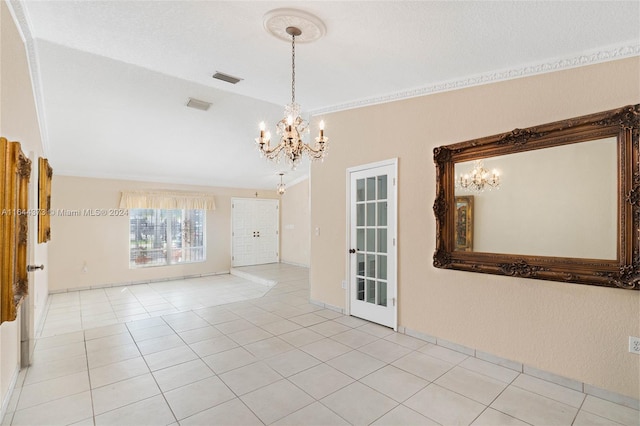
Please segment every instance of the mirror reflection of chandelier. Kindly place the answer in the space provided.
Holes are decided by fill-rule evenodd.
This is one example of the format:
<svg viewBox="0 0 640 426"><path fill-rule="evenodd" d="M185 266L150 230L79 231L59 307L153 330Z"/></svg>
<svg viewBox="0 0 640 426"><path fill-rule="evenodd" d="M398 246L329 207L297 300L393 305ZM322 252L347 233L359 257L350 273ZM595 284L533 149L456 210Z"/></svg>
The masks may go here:
<svg viewBox="0 0 640 426"><path fill-rule="evenodd" d="M456 178L456 187L465 189L476 192L482 192L486 189L490 190L499 188L500 184L500 178L498 170L494 169L490 172L484 168L482 160L476 160L474 163L474 168L469 174L462 174Z"/></svg>
<svg viewBox="0 0 640 426"><path fill-rule="evenodd" d="M324 136L324 121L319 122L319 136L315 138L315 145L306 144L302 139L304 135L309 133L308 122L300 116L300 105L295 102L295 45L296 37L302 36L302 30L296 26L286 26L285 33L291 36L292 56L292 66L291 103L285 106L284 118L277 123L276 128L280 141L275 147L270 145L271 133L265 130L265 123L261 121L259 137L255 139L261 153L265 158L278 162L282 156L294 169L305 153L312 160L320 160L324 158L327 146L328 138ZM310 19L318 19L306 14L301 16L299 12L294 16L303 24L309 24ZM281 15L268 15L268 21L264 21L266 27L270 22L280 22ZM283 34L273 34L281 38ZM291 13L296 11L282 10Z"/></svg>

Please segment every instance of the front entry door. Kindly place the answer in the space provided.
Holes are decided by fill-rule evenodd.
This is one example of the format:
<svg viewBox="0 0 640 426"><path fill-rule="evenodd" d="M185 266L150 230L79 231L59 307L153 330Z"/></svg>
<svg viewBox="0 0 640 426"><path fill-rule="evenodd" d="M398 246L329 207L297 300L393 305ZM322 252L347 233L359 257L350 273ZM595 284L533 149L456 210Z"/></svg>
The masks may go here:
<svg viewBox="0 0 640 426"><path fill-rule="evenodd" d="M232 264L235 267L271 263L279 262L279 200L273 199L249 199L233 198L232 203Z"/></svg>
<svg viewBox="0 0 640 426"><path fill-rule="evenodd" d="M349 295L350 314L388 327L397 328L396 281L396 192L397 160L390 161L349 169L350 181L350 251L350 270Z"/></svg>

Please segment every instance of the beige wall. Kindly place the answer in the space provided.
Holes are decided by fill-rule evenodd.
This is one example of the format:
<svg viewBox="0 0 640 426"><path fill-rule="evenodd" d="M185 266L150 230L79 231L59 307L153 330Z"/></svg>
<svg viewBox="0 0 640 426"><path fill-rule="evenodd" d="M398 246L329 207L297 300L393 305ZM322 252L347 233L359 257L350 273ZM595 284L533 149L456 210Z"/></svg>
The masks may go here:
<svg viewBox="0 0 640 426"><path fill-rule="evenodd" d="M309 180L307 179L287 187L285 193L281 199L281 261L284 262L304 266L309 266L310 258L310 229L309 225L310 217L309 188Z"/></svg>
<svg viewBox="0 0 640 426"><path fill-rule="evenodd" d="M320 228L320 234L311 236L311 299L339 306L345 306L345 294L340 285L345 276L346 230L345 172L348 167L398 157L398 249L399 325L434 336L635 398L640 398L640 364L638 356L628 352L628 336L640 336L640 292L581 285L506 277L437 269L431 265L435 245L435 223L432 207L435 196L435 171L432 154L433 147L597 112L640 102L640 57L611 62L330 114L324 116L332 140L331 155L324 163L311 166L311 229Z"/></svg>
<svg viewBox="0 0 640 426"><path fill-rule="evenodd" d="M2 1L0 5L0 135L11 141L20 141L23 152L32 158L31 188L32 192L29 197L32 202L29 207L38 207L33 204L34 196L33 189L37 187L37 157L43 155L42 143L30 77L25 47L6 3ZM13 382L19 369L20 355L20 329L18 320L11 322L5 322L0 327L0 403L6 404ZM26 303L30 305L34 316L33 323L37 324L43 316L48 294L47 281L48 271L47 264L48 244L36 244L37 230L31 222L29 232L29 240L34 252L31 261L37 264L45 264L45 271L29 274L29 298Z"/></svg>
<svg viewBox="0 0 640 426"><path fill-rule="evenodd" d="M165 184L132 181L55 176L52 185L52 208L72 211L88 209L114 209L118 207L121 191L148 189L181 190L210 193L215 196L216 210L207 212L206 233L207 261L199 263L129 269L129 222L127 216L66 216L56 215L51 218L52 235L50 256L50 291L84 288L109 284L119 284L208 273L228 272L231 264L231 197L255 198L256 190ZM259 198L277 198L275 191L257 190Z"/></svg>

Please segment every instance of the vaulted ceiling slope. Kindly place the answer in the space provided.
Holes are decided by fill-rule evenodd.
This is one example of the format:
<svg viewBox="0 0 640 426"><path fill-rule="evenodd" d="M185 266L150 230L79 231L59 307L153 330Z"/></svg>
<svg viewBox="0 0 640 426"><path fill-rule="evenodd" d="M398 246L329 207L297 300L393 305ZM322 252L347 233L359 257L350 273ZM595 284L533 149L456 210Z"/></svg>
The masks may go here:
<svg viewBox="0 0 640 426"><path fill-rule="evenodd" d="M282 116L282 106L290 101L291 78L290 45L264 31L263 16L272 9L293 7L315 15L326 24L326 35L316 42L296 46L296 98L307 114L317 114L626 57L640 55L640 1L459 1L322 1L308 2L240 1L30 1L11 0L10 6L27 41L46 151L57 174L116 178L205 185L273 189L279 180L278 171L286 171L285 182L291 182L308 174L308 162L293 170L261 160L254 144L259 120L274 126ZM185 108L189 96L213 103L207 112ZM244 79L235 86L210 78L217 70ZM333 137L330 143L346 143ZM327 136L332 137L328 121Z"/></svg>

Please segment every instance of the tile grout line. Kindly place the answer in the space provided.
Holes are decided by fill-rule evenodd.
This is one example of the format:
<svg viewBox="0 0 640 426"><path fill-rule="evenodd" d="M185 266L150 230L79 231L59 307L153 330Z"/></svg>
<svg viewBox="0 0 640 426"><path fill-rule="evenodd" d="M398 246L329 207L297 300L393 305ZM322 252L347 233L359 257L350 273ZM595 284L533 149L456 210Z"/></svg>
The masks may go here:
<svg viewBox="0 0 640 426"><path fill-rule="evenodd" d="M300 408L300 410L314 403L314 402L318 402L321 403L321 401L310 395L305 391L297 386L296 384L290 381L288 377L281 376L283 375L277 371L273 370L282 377L281 378L281 379L277 381L285 380L300 390L314 400L312 402L304 407ZM245 394L241 395L236 394L235 391L234 391L230 389L230 390L246 407L246 402L245 404L243 399L242 401L242 396L246 395L253 392L257 391L273 384L274 383L270 383L265 385L264 385L250 391ZM358 382L358 380L354 379L354 381L338 389L331 393L334 393L344 388L345 387L350 385L356 382ZM182 338L176 330L168 323L167 323L172 329L183 341L187 346L189 346ZM231 371L237 370L241 368L248 366L246 365L244 366L242 366L229 370L224 372L227 373ZM255 364L259 362L264 362L267 360L265 359L257 359L259 360L248 365L250 365ZM247 406L248 409L255 415L259 418L256 413L251 410L251 408ZM234 342L240 346L237 346L244 349L244 345L242 345L237 342ZM357 350L357 348L351 348L351 351L347 352L348 353L352 352ZM198 354L199 359L206 363L199 354L196 353L197 356ZM295 348L291 350L300 350L299 347L292 346ZM317 366L318 365L311 367L310 367L307 369L300 371L306 371L312 368ZM219 377L219 375L212 370L212 371L216 377ZM327 363L320 360L317 360L322 364L326 364ZM225 385L228 389L228 385L221 379L220 379ZM261 327L253 323L254 327L260 328ZM321 322L325 322L330 321L332 320L326 319L325 320ZM311 326L306 326L305 328L304 326L300 329L308 328ZM215 328L215 325L209 323L209 324ZM209 408L206 409L199 412L202 412L208 410ZM289 414L282 417L283 418L293 413L289 413ZM258 341L264 340L266 340L269 338L265 338ZM376 336L373 337L377 337L378 340L382 340L381 339ZM222 334L228 337L229 336L223 333ZM311 357L316 358L312 356L314 355L309 354ZM358 327L354 328L352 326L352 330L357 328ZM222 352L218 352L218 353L222 353L227 351L223 351ZM333 357L336 358L342 355L337 355L339 356ZM181 386L181 387L188 386L188 383L187 385ZM279 337L274 335L274 336L271 337ZM267 365L267 367L270 368L272 368ZM299 374L301 372L299 372L295 374ZM197 413L192 414L195 415L199 413ZM208 365L207 363L207 366L211 369ZM175 389L179 389L180 387L179 387ZM305 314L300 314L303 315L307 315ZM251 343L255 343L257 342L253 342ZM177 364L175 365L179 365L181 364ZM328 366L332 368L334 367ZM286 342L285 340L282 341ZM219 405L223 404L221 403L222 404L217 404ZM279 420L278 418L276 421ZM361 324L360 328L362 326ZM231 350L233 349L228 349ZM276 356L278 355L273 355ZM274 357L269 357L272 358ZM169 368L171 367L166 367ZM209 407L212 408L214 407Z"/></svg>
<svg viewBox="0 0 640 426"><path fill-rule="evenodd" d="M230 388L228 384L216 373L213 369L197 352L193 351L190 346L182 337L178 331L176 330L163 318L163 319L167 324L178 336L185 344L187 346L190 348L198 358L197 359L204 363L209 370L213 373L214 377L218 378L220 381L234 396L237 399L257 418L264 424L260 419L256 413L249 407L246 404L241 398L240 396L236 394L234 390ZM229 400L210 407L206 408L205 409L192 414L191 415L184 418L185 419L178 420L176 415L175 414L164 394L164 392L160 387L160 390L167 403L178 423L181 421L199 414L212 408L215 408L232 400ZM179 389L186 386L189 386L190 384L198 382L198 381L197 381L172 389L173 390ZM191 312L200 317L194 310L190 310L189 312ZM217 329L213 324L209 323L209 325ZM207 319L202 318L204 321L208 323ZM221 332L223 336L227 335ZM200 381L205 380L206 380L206 378L201 380ZM239 347L243 347L241 344ZM230 349L228 350L232 350L234 349ZM223 351L221 352L225 352L227 351ZM175 365L179 365L181 364L177 364ZM166 368L170 368L172 367L168 367ZM185 363L180 363L183 364ZM237 367L240 368L242 367ZM156 370L159 371L161 370ZM234 370L229 370L232 371ZM155 375L154 378L155 380Z"/></svg>
<svg viewBox="0 0 640 426"><path fill-rule="evenodd" d="M361 379L370 375L392 364L374 357L373 358L384 363L384 365L370 372L361 378L357 379L328 364L328 362L332 360L353 352L357 352L368 356L372 356L358 350L369 344L384 340L384 338L372 335L378 339L356 348L350 347L351 350L343 354L336 356L325 361L319 360L320 364L308 368L296 373L290 377L312 369L323 364L343 374L353 380L353 382L347 384L333 391L329 394L320 399L317 399L311 395L310 396L317 402L341 418L349 423L347 419L346 419L326 405L321 400L347 387L357 383L367 387L373 391L382 395L397 403L395 407L382 414L381 416L373 420L374 422L396 408L403 403L395 400L364 383L361 382ZM291 382L288 377L284 378L287 380L299 389L308 394L308 393L292 382ZM356 330L368 324L362 324L357 327L351 327L351 330ZM326 319L319 324L331 321L330 319ZM324 338L328 338L336 342L338 342L330 338L333 336L324 336ZM314 324L303 328L309 328L318 324ZM296 350L300 350L305 351L296 346ZM314 358L312 354L307 354ZM307 405L308 406L314 403L312 403ZM416 393L420 391L419 389ZM406 373L413 374L408 372Z"/></svg>
<svg viewBox="0 0 640 426"><path fill-rule="evenodd" d="M583 407L586 400L586 393L585 396L582 400L580 406L577 411L571 422L571 425L574 425L575 421L576 421L577 417L580 413L582 411L582 407Z"/></svg>
<svg viewBox="0 0 640 426"><path fill-rule="evenodd" d="M513 382L523 373L518 373L518 375L513 378L510 382L502 382L507 384L489 404L487 404L485 408L473 421L475 421L486 411L491 408L492 409L510 417L518 420L524 423L531 424L519 418L513 416L509 414L503 412L491 406L509 387L513 385ZM492 377L483 375L483 376L488 377ZM473 372L473 370L467 370ZM481 372L477 374L482 374ZM460 367L463 368L465 367ZM507 367L502 367L505 368Z"/></svg>
<svg viewBox="0 0 640 426"><path fill-rule="evenodd" d="M125 322L125 326L138 351L140 354L140 356L147 367L149 371L149 373L153 379L161 395L172 415L176 423L178 423L177 417L173 409L166 398L164 392L160 386L149 365L147 361L139 347L138 342L133 335L130 329ZM153 395L148 398L141 400L131 403L134 404L144 400L152 398L157 395ZM166 325L171 326L163 319L165 318L159 317L164 321ZM119 409L126 406L132 404L128 404L121 407L116 408L113 410ZM94 418L94 424L95 422L95 416Z"/></svg>
<svg viewBox="0 0 640 426"><path fill-rule="evenodd" d="M237 399L241 402L259 419L256 413L253 412L250 407L246 406L240 395L236 394L227 384L224 380L222 380L219 376L204 360L200 355L191 348L189 344L185 341L177 330L164 318L162 319L165 323L182 341L197 357L197 359L204 363L208 369L212 372L214 377L218 378L224 385L234 396ZM155 376L147 364L151 374L163 397L176 421L179 422L178 418L166 397L165 393L159 385ZM225 401L213 406L209 407L197 412L190 415L180 420L184 420L190 417L194 416L210 409L221 405L231 401L230 399L229 401ZM208 378L204 378L178 387L170 390L171 391L185 387L197 382L202 381ZM171 368L180 365L184 364L192 361L187 361L169 366L164 368ZM133 335L131 336L139 350L138 343ZM199 316L194 310L184 311L193 313L199 317ZM214 324L209 323L210 326L216 328ZM145 357L141 354L146 364L147 362ZM222 333L223 336L227 336L226 334ZM256 390L260 389L263 387L255 389ZM202 319L208 323L204 318ZM155 370L160 371L164 369ZM241 344L239 347L243 347ZM221 352L226 352L225 350ZM228 371L233 371L232 369ZM250 391L253 392L254 390Z"/></svg>
<svg viewBox="0 0 640 426"><path fill-rule="evenodd" d="M204 361L204 357L191 349L191 345L187 343L181 334L183 332L198 329L199 327L193 329L183 330L179 332L174 327L179 327L181 326L173 325L164 317L172 315L178 315L184 313L191 313L202 319L207 324L205 327L211 327L220 332L216 325L222 324L235 320L227 320L214 324L200 315L197 311L209 308L220 308L247 321L253 325L250 329L260 329L274 336L262 338L254 342L253 341L245 344L240 343L229 336L234 332L227 333L221 332L221 336L225 336L233 341L238 345L237 347L248 351L245 346L272 338L276 338L283 342L289 344L289 342L280 336L300 330L306 330L319 334L320 340L328 339L336 343L345 344L333 339L335 336L355 330L376 338L367 344L354 347L350 345L346 345L349 349L347 352L333 357L325 361L319 359L302 349L303 344L300 346L291 344L291 349L279 354L274 355L270 357L264 357L258 358L249 365L259 362L263 363L273 370L267 362L268 360L288 352L296 350L304 353L320 363L295 373L286 377L276 369L275 371L281 378L276 381L285 380L305 394L310 395L290 380L293 375L301 373L323 364L331 368L336 368L327 363L337 358L356 351L367 356L372 356L362 350L367 345L382 341L387 341L405 349L411 350L410 352L391 362L391 363L373 356L373 358L384 363L382 366L368 373L359 379L355 379L347 374L348 377L353 380L351 383L331 392L329 395L339 391L356 382L368 387L376 392L382 393L361 382L362 379L388 366L398 367L393 366L393 362L413 353L421 354L440 361L451 362L444 359L419 351L427 345L414 349L412 345L406 346L386 338L394 334L382 336L361 329L369 323L363 323L355 326L347 325L335 320L339 318L327 318L317 314L317 316L322 317L322 321L313 324L303 325L291 320L295 318L312 314L323 309L314 310L286 317L276 312L282 309L296 309L299 307L303 308L304 303L297 303L297 298L302 297L296 294L304 290L292 287L287 291L274 296L272 301L268 301L265 303L281 303L287 307L270 310L265 309L260 301L266 301L262 298L269 293L265 293L262 297L254 298L250 297L241 301L229 303L202 308L190 308L184 311L173 313L168 313L155 316L150 316L150 319L160 317L164 325L170 328L174 334L177 334L180 341L194 352L198 360L205 363L212 372L214 377L219 377L212 367ZM528 392L539 397L565 405L574 409L576 408L561 401L555 398L541 394L541 393L518 386L514 382L523 374L550 384L554 384L573 391L578 392L577 390L546 380L536 376L529 375L521 371L516 371L492 362L476 357L476 359L486 362L497 367L506 368L517 373L515 377L508 382L496 378L481 372L476 371L460 365L464 360L456 363L452 363L452 366L445 372L441 374L433 380L428 382L425 386L418 390L402 402L396 401L396 406L379 417L378 419L384 416L389 412L401 405L409 410L416 411L404 405L406 401L427 387L432 384L436 384L435 381L452 371L456 367L460 367L465 370L489 378L493 379L506 384L506 385L489 404L480 403L486 407L482 411L474 420L474 421L490 408L510 417L515 418L494 408L490 407L506 390L512 387ZM275 334L262 327L272 322L262 323L256 323L246 319L242 312L246 312L243 306L245 303L256 309L259 309L258 316L265 314L274 315L281 318L271 322L287 321L297 325L301 328L283 333ZM334 322L350 328L349 329L339 333L332 334L328 336L313 330L312 327L322 324L326 324L330 322ZM125 326L127 331L135 344L138 351L142 357L160 392L163 396L165 402L169 408L175 420L177 420L176 416L168 402L165 396L165 392L161 389L153 373L150 369L145 357L140 351L139 342L134 338L130 328L127 326L128 322L119 322L115 324L121 324ZM93 393L91 387L91 376L89 372L88 357L87 340L83 330L79 330L83 332L83 340L87 366L87 371L89 382L89 388L93 413L93 419L95 423L95 410L93 398ZM311 396L313 401L299 409L282 417L284 418L311 405L315 402L320 402L320 404L341 418L343 417L336 413L317 399ZM583 395L581 403L574 416L572 423L576 421L577 417L583 410L587 395L584 391L579 393ZM258 417L256 413L251 410L244 401L241 396L230 390L235 397L241 401L248 410ZM460 352L442 345L441 347L468 356L464 359L475 358L465 353ZM146 309L138 295L133 295L135 299L143 308L146 312L150 314ZM271 385L271 383L246 392L243 396ZM45 322L49 313L51 305L51 300L49 300L43 323ZM465 398L475 401L475 400L445 387L444 388ZM218 406L223 404L229 401L227 401L205 409L188 417ZM278 296L287 298L287 302L277 301ZM169 368L191 361L186 361L164 368ZM233 371L246 366L237 367L225 372ZM407 370L399 369L408 374L415 375ZM227 352L233 349L229 349L224 351L216 352L214 354ZM14 410L11 420L12 422L17 410ZM141 401L123 405L124 407ZM239 330L234 333L242 332L244 330ZM123 407L119 407L109 411L112 411ZM407 335L407 337L416 338L413 336ZM18 395L18 404L19 400L21 395ZM611 404L620 405L614 402ZM222 381L227 388L229 387ZM191 383L199 382L197 380ZM22 391L22 385L19 390ZM198 343L200 341L191 343ZM252 355L254 354L249 350ZM304 309L307 309L305 305ZM240 314L235 312L241 312ZM188 386L188 384L182 386ZM421 339L416 339L421 341ZM141 400L142 401L148 398ZM336 369L338 371L343 372Z"/></svg>
<svg viewBox="0 0 640 426"><path fill-rule="evenodd" d="M83 342L85 353L85 360L87 368L88 388L89 393L90 397L92 414L92 421L95 426L95 419L96 415L93 395L93 391L91 383L91 377L89 363L89 358L87 344L86 335L83 329Z"/></svg>
<svg viewBox="0 0 640 426"><path fill-rule="evenodd" d="M84 334L84 330L79 330L83 332L83 341L84 355L87 357L85 361L87 364L87 378L89 382L89 391L92 392L91 386L91 382L90 378L88 360L88 353L86 336ZM122 323L116 323L112 325L120 324L124 324L128 331L130 336L133 336L131 335L131 331L128 326L127 328L126 322ZM92 406L93 416L95 419L95 407L93 407L94 403L92 398ZM163 320L167 325L173 329L170 324L169 325L163 317ZM136 347L138 348L139 351L139 347L137 345L138 342L134 339L132 340L136 343ZM56 336L54 333L54 335L50 337L54 337ZM180 339L186 344L182 338ZM80 311L82 311L82 309L80 306ZM192 310L188 310L192 312L194 311ZM254 324L254 326L255 326L257 327L258 326ZM211 323L208 323L212 326L214 326L210 324ZM177 331L176 334L178 334ZM156 383L157 385L157 380ZM21 389L22 391L22 386ZM161 389L160 391L162 392ZM93 397L92 393L91 394ZM108 337L107 335L106 337ZM181 337L180 335L179 337ZM110 364L112 364L111 362ZM108 363L107 365L109 365ZM126 405L128 405L127 403ZM175 330L174 331L175 333ZM198 356L199 358L199 355ZM146 360L145 361L146 363ZM148 367L148 364L147 365ZM154 377L155 379L155 376ZM174 416L175 418L175 415Z"/></svg>

